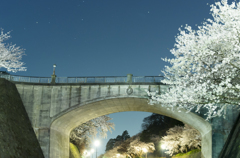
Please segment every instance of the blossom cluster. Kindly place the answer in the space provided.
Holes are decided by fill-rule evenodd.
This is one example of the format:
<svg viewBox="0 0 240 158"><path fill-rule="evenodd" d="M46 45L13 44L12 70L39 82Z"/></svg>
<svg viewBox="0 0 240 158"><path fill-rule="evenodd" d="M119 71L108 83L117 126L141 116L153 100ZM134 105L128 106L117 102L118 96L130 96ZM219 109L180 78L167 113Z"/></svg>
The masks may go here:
<svg viewBox="0 0 240 158"><path fill-rule="evenodd" d="M176 38L176 42L173 49L169 50L175 57L172 59L163 59L164 61L169 62L172 66L165 66L165 70L163 71L165 78L162 82L169 85L169 91L159 95L154 92L148 92L151 104L157 103L161 103L162 106L172 107L176 107L180 110L183 108L189 111L194 110L199 113L201 108L207 108L207 120L217 116L226 116L227 107L239 108L240 102L240 31L240 2L237 3L233 2L230 6L227 0L222 0L221 2L217 2L211 6L211 13L214 19L207 19L202 26L198 26L198 30L193 30L190 26L186 25L183 29L179 29L180 33Z"/></svg>

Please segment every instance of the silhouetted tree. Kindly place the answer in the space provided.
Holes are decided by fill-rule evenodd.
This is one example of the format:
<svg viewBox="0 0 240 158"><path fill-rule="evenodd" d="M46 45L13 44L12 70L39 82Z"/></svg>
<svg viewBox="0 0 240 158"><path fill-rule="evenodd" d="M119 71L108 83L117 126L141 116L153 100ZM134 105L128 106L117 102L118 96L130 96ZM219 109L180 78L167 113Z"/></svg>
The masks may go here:
<svg viewBox="0 0 240 158"><path fill-rule="evenodd" d="M177 120L162 115L156 114L153 113L153 114L145 118L144 119L142 125L142 130L143 130L140 136L141 140L142 141L147 142L151 142L151 139L150 139L152 135L157 135L164 136L169 128L171 128L177 125L179 126L183 126L184 124L181 122Z"/></svg>
<svg viewBox="0 0 240 158"><path fill-rule="evenodd" d="M129 137L130 139L130 136L127 130L125 130L122 134L122 140L124 141L128 139Z"/></svg>
<svg viewBox="0 0 240 158"><path fill-rule="evenodd" d="M106 151L113 149L114 145L116 141L116 139L109 139L108 143L107 141L105 152Z"/></svg>
<svg viewBox="0 0 240 158"><path fill-rule="evenodd" d="M115 138L115 142L114 147L117 147L118 146L123 142L129 138L130 138L130 135L129 135L127 130L126 130L121 134L123 135L119 135Z"/></svg>

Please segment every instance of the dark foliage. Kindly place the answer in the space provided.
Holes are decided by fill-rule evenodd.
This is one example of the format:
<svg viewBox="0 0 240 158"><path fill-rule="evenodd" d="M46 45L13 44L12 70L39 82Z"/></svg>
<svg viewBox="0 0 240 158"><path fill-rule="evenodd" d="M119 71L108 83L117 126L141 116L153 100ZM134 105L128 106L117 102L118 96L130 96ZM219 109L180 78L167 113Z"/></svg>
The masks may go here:
<svg viewBox="0 0 240 158"><path fill-rule="evenodd" d="M110 139L107 144L106 147L105 151L106 151L110 150L119 145L124 141L128 139L129 137L130 139L130 135L129 135L127 130L126 130L121 134L123 135L119 135L114 139Z"/></svg>
<svg viewBox="0 0 240 158"><path fill-rule="evenodd" d="M105 151L107 151L113 149L114 145L116 141L116 139L111 139L107 142Z"/></svg>
<svg viewBox="0 0 240 158"><path fill-rule="evenodd" d="M181 122L177 120L162 115L156 114L153 113L153 114L145 118L144 118L142 126L142 133L140 137L141 138L140 140L144 142L151 142L150 138L151 138L152 135L164 136L165 135L167 130L170 128L174 127L176 125L182 126L185 125Z"/></svg>
<svg viewBox="0 0 240 158"><path fill-rule="evenodd" d="M122 134L122 140L124 141L128 139L129 137L130 139L130 135L129 135L127 130L125 130Z"/></svg>
<svg viewBox="0 0 240 158"><path fill-rule="evenodd" d="M140 136L140 140L147 143L150 142L152 142L151 137L152 135L156 135L161 137L166 135L166 131L170 128L171 128L177 125L180 126L184 126L184 124L183 123L179 121L166 116L161 115L152 113L153 114L145 118L144 119L142 125L142 131ZM156 149L153 154L155 156L160 155L161 151L160 150L159 142L154 142L155 146L155 150Z"/></svg>

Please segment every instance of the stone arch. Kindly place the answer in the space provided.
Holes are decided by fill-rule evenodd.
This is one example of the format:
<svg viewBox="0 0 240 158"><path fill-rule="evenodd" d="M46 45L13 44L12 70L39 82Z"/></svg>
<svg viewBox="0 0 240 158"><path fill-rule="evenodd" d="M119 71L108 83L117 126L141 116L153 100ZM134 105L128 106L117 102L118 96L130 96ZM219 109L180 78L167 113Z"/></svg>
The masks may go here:
<svg viewBox="0 0 240 158"><path fill-rule="evenodd" d="M177 109L173 112L165 107L154 105L150 105L147 103L147 99L139 98L126 97L124 98L110 98L102 100L97 100L93 102L84 105L80 105L74 109L70 111L55 119L51 125L50 130L50 158L69 158L69 137L70 131L76 127L80 124L100 116L109 114L113 113L129 111L137 111L150 112L159 114L167 116L178 120L188 124L199 131L202 137L202 150L201 150L203 158L212 158L212 128L209 122L205 121L204 119L197 115L191 112L185 113L182 109L182 112L177 112Z"/></svg>

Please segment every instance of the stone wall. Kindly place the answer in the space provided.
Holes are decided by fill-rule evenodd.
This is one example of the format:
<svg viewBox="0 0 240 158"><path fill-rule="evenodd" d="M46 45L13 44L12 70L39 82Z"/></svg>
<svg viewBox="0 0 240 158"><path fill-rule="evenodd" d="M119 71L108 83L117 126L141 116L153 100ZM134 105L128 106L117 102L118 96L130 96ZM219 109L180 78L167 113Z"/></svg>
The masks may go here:
<svg viewBox="0 0 240 158"><path fill-rule="evenodd" d="M218 158L220 153L222 150L224 145L227 140L228 136L231 135L230 132L234 125L234 124L236 121L239 114L239 110L234 109L230 107L228 107L227 110L227 114L226 118L220 117L216 117L210 120L210 122L212 126L212 137L213 143L212 147L213 153L213 158Z"/></svg>
<svg viewBox="0 0 240 158"><path fill-rule="evenodd" d="M221 124L221 119L212 122L208 122L196 116L193 113L189 114L174 112L158 105L153 106L147 103L146 94L145 90L155 91L157 90L163 93L169 88L165 85L150 83L138 83L129 85L125 83L89 84L51 84L29 83L25 83L15 82L16 86L33 127L42 150L44 154L45 158L65 157L69 157L69 132L75 127L91 119L104 115L118 112L129 111L142 111L158 113L167 116L180 120L191 125L202 133L203 141L203 150L202 151L203 155L208 155L204 158L216 158L220 152L224 142L220 142L218 141L221 135L216 135L219 137L213 137L218 140L212 144L212 134L215 135L215 133L226 129ZM208 123L214 124L214 133L212 133L212 126ZM214 148L217 144L219 148ZM227 124L230 125L231 122Z"/></svg>
<svg viewBox="0 0 240 158"><path fill-rule="evenodd" d="M219 158L236 158L240 157L240 115L239 115L231 131L223 148L219 156Z"/></svg>
<svg viewBox="0 0 240 158"><path fill-rule="evenodd" d="M28 116L21 99L16 87L14 84L0 77L0 157L3 158L21 158L19 157L26 158L42 158L44 157L38 141L35 134Z"/></svg>
<svg viewBox="0 0 240 158"><path fill-rule="evenodd" d="M57 118L66 114L70 111L75 110L89 103L100 99L104 100L110 97L132 97L130 96L139 97L144 97L146 94L145 89L149 89L155 91L159 89L160 85L151 84L137 85L131 85L133 92L129 95L126 91L129 87L129 85L113 84L88 84L90 85L82 84L51 84L23 83L19 83L15 83L29 118L31 122L37 138L39 142L45 158L56 158L49 155L50 151L50 128L53 121ZM163 91L165 87L161 87L161 91ZM87 114L85 118L88 118ZM108 107L108 105L105 106Z"/></svg>

